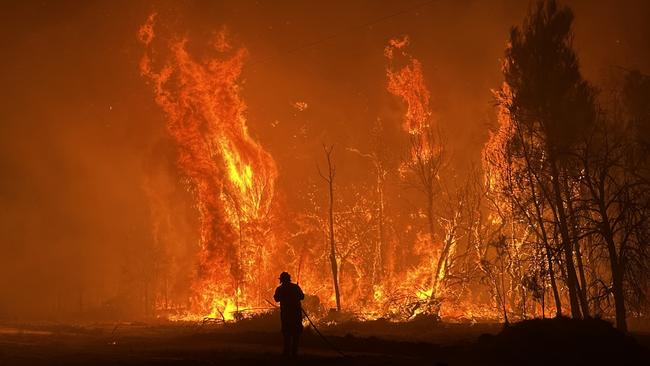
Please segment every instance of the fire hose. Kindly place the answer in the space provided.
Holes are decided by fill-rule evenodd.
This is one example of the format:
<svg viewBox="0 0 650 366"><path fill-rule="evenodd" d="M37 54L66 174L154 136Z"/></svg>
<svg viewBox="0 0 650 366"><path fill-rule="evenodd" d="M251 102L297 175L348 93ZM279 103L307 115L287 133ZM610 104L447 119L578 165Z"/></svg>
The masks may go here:
<svg viewBox="0 0 650 366"><path fill-rule="evenodd" d="M308 321L311 326L315 331L324 341L327 345L338 353L343 357L347 357L347 355L343 353L340 349L335 346L322 334L308 315L305 310L301 308L302 314L306 317ZM266 302L270 304L274 307L277 308L277 306L268 300L265 299Z"/></svg>
<svg viewBox="0 0 650 366"><path fill-rule="evenodd" d="M319 330L313 322L305 311L305 310L301 308L301 310L304 315L307 319L311 326L320 337L324 340L327 345L338 353L343 357L347 357L347 355L343 353L340 349L333 345Z"/></svg>

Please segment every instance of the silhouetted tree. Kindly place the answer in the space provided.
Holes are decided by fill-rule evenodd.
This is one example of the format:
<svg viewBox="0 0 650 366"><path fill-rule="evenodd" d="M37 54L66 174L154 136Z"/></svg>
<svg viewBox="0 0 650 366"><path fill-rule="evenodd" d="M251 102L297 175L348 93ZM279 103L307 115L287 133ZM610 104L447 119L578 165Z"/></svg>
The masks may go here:
<svg viewBox="0 0 650 366"><path fill-rule="evenodd" d="M635 286L646 278L638 274L646 273L648 260L647 234L650 216L649 183L643 174L647 158L646 151L646 143L638 133L640 127L647 122L650 109L639 102L644 96L649 97L647 88L644 93L643 81L639 80L640 74L629 73L626 77L623 88L622 101L617 100L607 113L601 115L580 152L582 172L580 182L586 193L582 195L584 202L584 214L593 239L593 245L596 249L603 248L607 261L605 265L611 278L611 290L614 300L617 329L627 331L626 293L633 293L642 288Z"/></svg>
<svg viewBox="0 0 650 366"><path fill-rule="evenodd" d="M330 253L329 255L336 301L337 311L341 312L341 305L339 285L338 269L336 253L336 246L334 224L334 178L336 174L332 159L332 155L334 146L326 147L328 146L323 145L323 149L325 153L328 169L326 173L322 173L319 168L319 175L325 180L328 185L329 198L328 215L329 238L330 246Z"/></svg>
<svg viewBox="0 0 650 366"><path fill-rule="evenodd" d="M568 194L564 180L569 179L571 166L571 154L583 131L588 130L594 119L594 93L591 87L581 76L577 57L572 48L572 36L571 29L573 14L569 8L558 6L554 0L539 1L525 20L522 27L512 28L503 68L505 81L498 95L499 103L509 116L515 129L535 135L536 143L529 148L542 151L544 173L548 176L549 188L544 197L553 208L556 218L564 256L564 262L572 314L575 319L588 315L587 300L582 296L576 270L574 238L570 230L572 219L567 209ZM519 148L528 142L515 140L512 147ZM517 140L517 132L512 136Z"/></svg>

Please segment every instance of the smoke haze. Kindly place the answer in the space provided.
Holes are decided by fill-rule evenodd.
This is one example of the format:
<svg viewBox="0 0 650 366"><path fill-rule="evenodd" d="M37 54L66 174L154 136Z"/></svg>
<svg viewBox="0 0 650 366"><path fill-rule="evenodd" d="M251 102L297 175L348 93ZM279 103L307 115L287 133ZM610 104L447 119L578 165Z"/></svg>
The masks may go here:
<svg viewBox="0 0 650 366"><path fill-rule="evenodd" d="M138 63L144 51L135 34L153 10L171 33L191 35L190 48L200 55L204 40L225 25L237 44L247 47L249 55L244 65L242 98L246 101L249 132L274 157L278 172L278 193L289 207L300 208L306 182L317 182L316 162L322 158L321 143L337 143L341 183L371 176L369 162L345 150L348 146L367 152L371 143L369 132L378 119L384 122L386 139L399 159L402 106L386 92L384 47L389 39L407 34L411 41L409 52L420 60L432 99L433 114L446 135L453 164L460 168L478 163L482 147L495 118L491 90L501 84L500 63L511 26L520 24L530 5L525 1L465 1L436 1L414 8L420 1L349 1L327 2L274 1L202 1L18 2L4 5L0 23L3 54L0 64L1 99L0 123L0 318L19 317L53 319L105 306L129 291L126 287L154 246L152 215L171 216L173 231L164 234L178 265L177 296L186 296L181 281L191 275L198 238L195 209L175 167L175 149L166 131L164 115L154 101L152 91L140 75ZM563 1L575 11L575 46L586 78L606 91L608 77L620 66L650 72L650 9L647 1L583 1ZM135 303L124 309L129 314L142 315L143 309ZM165 203L155 206L161 196Z"/></svg>

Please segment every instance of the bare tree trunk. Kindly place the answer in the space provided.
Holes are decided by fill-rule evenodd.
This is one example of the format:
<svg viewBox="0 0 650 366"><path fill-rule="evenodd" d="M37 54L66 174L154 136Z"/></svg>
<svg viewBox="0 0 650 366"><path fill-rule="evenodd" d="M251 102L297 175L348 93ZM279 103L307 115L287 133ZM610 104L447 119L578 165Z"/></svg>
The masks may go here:
<svg viewBox="0 0 650 366"><path fill-rule="evenodd" d="M383 278L385 270L385 257L386 247L385 243L384 202L383 182L381 178L378 178L378 197L379 195L378 230L379 239L378 248L378 277L377 282L381 282Z"/></svg>
<svg viewBox="0 0 650 366"><path fill-rule="evenodd" d="M581 300L583 316L586 318L590 317L590 313L587 295L587 285L583 262L582 258L582 254L580 248L580 244L578 240L575 240L574 244L575 246L575 254L576 260L578 267L578 273L580 277L580 300Z"/></svg>
<svg viewBox="0 0 650 366"><path fill-rule="evenodd" d="M630 206L628 185L625 172L621 173L616 171L618 164L628 158L625 154L625 150L618 151L619 148L625 149L624 145L609 145L610 141L606 131L603 139L606 143L600 152L586 150L583 159L583 165L585 169L585 182L592 200L595 213L598 217L594 217L595 227L604 241L609 261L615 307L616 327L623 332L627 331L625 296L624 289L625 259L620 256L624 256L630 232L625 231L635 229L631 227L621 227L617 225L625 225L625 218L629 214ZM603 154L601 159L596 158L592 163L590 157L598 153ZM626 171L632 167L623 165ZM617 236L618 230L623 230L622 234ZM620 240L617 248L617 239Z"/></svg>
<svg viewBox="0 0 650 366"><path fill-rule="evenodd" d="M500 269L502 296L502 309L504 320L504 324L506 327L509 326L509 322L505 303L505 292L504 275L505 277L503 261L504 261L503 255L504 254L500 255L500 259L501 269ZM505 241L503 243L505 246Z"/></svg>
<svg viewBox="0 0 650 366"><path fill-rule="evenodd" d="M236 277L235 296L236 314L240 313L239 312L239 290L242 285L242 265L243 237L242 216L241 209L238 205L237 209L238 225L238 231L239 237L238 244L237 263L237 267L236 269L237 273Z"/></svg>
<svg viewBox="0 0 650 366"><path fill-rule="evenodd" d="M333 166L331 157L333 149L333 146L329 147L323 146L327 160L328 168L327 176L324 176L321 172L321 176L328 184L329 196L328 219L329 231L330 251L329 255L333 280L337 311L341 312L341 306L339 284L338 270L336 256L336 248L334 232L334 227L333 208L334 204L333 181L335 174L335 170Z"/></svg>
<svg viewBox="0 0 650 366"><path fill-rule="evenodd" d="M556 281L555 276L555 271L554 271L552 259L550 251L551 249L547 242L545 245L545 253L549 269L549 275L551 283L551 287L553 292L555 302L556 310L556 317L562 317L562 308L561 301Z"/></svg>
<svg viewBox="0 0 650 366"><path fill-rule="evenodd" d="M542 319L545 319L545 298L546 298L545 294L545 290L542 290L541 299L541 307ZM545 284L543 278L542 281L542 288L544 289Z"/></svg>
<svg viewBox="0 0 650 366"><path fill-rule="evenodd" d="M341 311L340 296L336 256L334 232L333 213L333 185L331 180L329 183L329 193L330 197L329 202L329 226L330 248L330 258L335 294L336 301L337 311Z"/></svg>
<svg viewBox="0 0 650 366"><path fill-rule="evenodd" d="M427 191L427 198L428 202L427 207L427 216L431 249L434 245L434 236L435 228L433 206L433 195ZM437 269L432 269L432 276L431 280L432 290L430 297L430 301L434 299L436 294L435 288L437 285L437 280L438 276ZM438 262L438 267L440 264Z"/></svg>
<svg viewBox="0 0 650 366"><path fill-rule="evenodd" d="M610 220L607 212L605 202L601 199L599 202L599 209L602 222L602 230L605 241L607 245L608 255L610 263L613 286L613 293L615 302L616 324L616 328L626 333L627 329L626 316L625 299L623 289L623 269L616 249L616 245L614 239L614 235L610 224Z"/></svg>
<svg viewBox="0 0 650 366"><path fill-rule="evenodd" d="M544 222L542 209L540 208L541 200L538 199L536 191L527 152L525 155L527 163L527 173L534 204L537 222L540 228L541 239L542 239L544 246L544 250L549 272L549 277L551 284L551 286L554 297L556 309L556 317L562 317L562 310L561 301L555 277L555 274L552 261L551 250L549 243L548 236Z"/></svg>
<svg viewBox="0 0 650 366"><path fill-rule="evenodd" d="M616 328L623 332L627 332L626 314L625 299L623 289L623 278L622 267L620 264L613 241L608 241L608 247L611 269L613 284L613 291L615 303L616 321Z"/></svg>
<svg viewBox="0 0 650 366"><path fill-rule="evenodd" d="M445 271L450 250L454 240L454 236L449 236L445 241L443 249L438 259L436 269L434 273L434 279L432 292L431 299L435 299L438 293L438 289L440 285L440 278Z"/></svg>
<svg viewBox="0 0 650 366"><path fill-rule="evenodd" d="M443 248L438 259L437 265L436 269L434 273L434 277L433 288L431 296L432 299L437 297L438 290L440 283L441 276L445 273L448 259L450 251L456 239L457 221L459 212L455 212L451 220L452 220L451 226L445 236L445 240L443 244Z"/></svg>
<svg viewBox="0 0 650 366"><path fill-rule="evenodd" d="M566 214L562 197L562 191L559 182L559 172L554 157L549 157L549 161L551 168L551 177L553 188L553 193L556 207L558 214L560 233L565 260L567 275L567 286L569 291L569 295L572 317L576 319L581 319L582 317L578 298L577 283L578 282L574 263L573 254L572 242L570 238Z"/></svg>
<svg viewBox="0 0 650 366"><path fill-rule="evenodd" d="M565 178L564 184L567 200L567 207L569 212L571 227L571 233L573 241L573 245L575 252L574 254L578 268L578 273L580 277L580 283L578 286L578 291L581 307L583 317L588 318L590 313L587 298L586 288L587 286L586 279L578 237L576 217L574 210L569 186L567 181Z"/></svg>
<svg viewBox="0 0 650 366"><path fill-rule="evenodd" d="M428 222L431 245L433 248L435 233L434 210L433 201L436 192L435 190L442 161L442 155L444 150L441 138L436 139L428 126L424 131L410 137L412 159L411 168L417 179L416 184L424 195L427 202L426 213ZM449 253L449 249L445 243L437 264L437 268L431 268L431 277L432 291L429 298L430 302L435 298L437 290L440 271L445 261L445 252Z"/></svg>
<svg viewBox="0 0 650 366"><path fill-rule="evenodd" d="M546 258L549 272L549 277L556 307L556 317L562 317L562 309L561 300L558 289L555 276L555 272L553 267L551 251L548 235L544 223L543 211L540 207L541 202L538 198L533 179L530 165L527 152L526 154L527 170L529 183L531 188L531 192L533 196L534 205L536 212L536 216L542 238Z"/></svg>
<svg viewBox="0 0 650 366"><path fill-rule="evenodd" d="M383 169L377 157L374 162L377 175L377 210L378 224L377 228L378 240L375 250L375 257L373 265L373 273L372 284L374 285L381 284L385 273L385 255L386 257L384 218L384 199L383 174Z"/></svg>

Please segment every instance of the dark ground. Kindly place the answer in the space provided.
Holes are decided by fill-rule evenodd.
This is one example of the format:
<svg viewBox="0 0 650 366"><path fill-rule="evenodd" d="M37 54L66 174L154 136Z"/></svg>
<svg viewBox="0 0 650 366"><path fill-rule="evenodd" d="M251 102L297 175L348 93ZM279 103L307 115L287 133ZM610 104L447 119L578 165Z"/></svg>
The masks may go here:
<svg viewBox="0 0 650 366"><path fill-rule="evenodd" d="M78 326L55 324L6 324L0 327L0 365L285 365L289 364L314 365L558 365L650 365L649 351L650 335L639 333L629 336L622 335L604 321L594 320L579 322L566 319L534 320L516 324L503 331L500 324L459 324L435 323L423 321L399 324L377 321L360 323L351 322L322 329L331 343L347 355L343 358L314 333L306 331L302 339L301 355L297 360L289 361L279 356L281 338L278 333L269 330L266 322L246 321L226 326L207 324L168 324L148 325L143 323L101 324Z"/></svg>

